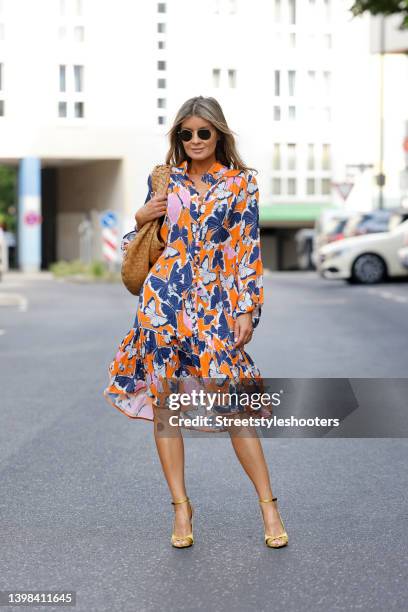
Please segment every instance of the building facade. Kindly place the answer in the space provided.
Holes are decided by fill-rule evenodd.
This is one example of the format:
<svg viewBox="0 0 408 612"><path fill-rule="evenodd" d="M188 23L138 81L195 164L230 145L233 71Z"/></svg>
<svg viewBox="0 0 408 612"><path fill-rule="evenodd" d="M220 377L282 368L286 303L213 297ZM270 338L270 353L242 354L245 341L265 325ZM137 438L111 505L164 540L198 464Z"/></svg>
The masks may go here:
<svg viewBox="0 0 408 612"><path fill-rule="evenodd" d="M370 48L370 18L352 19L347 1L339 0L169 0L163 2L123 0L0 0L0 163L19 168L18 210L19 220L18 247L20 268L28 270L46 269L53 261L80 257L80 226L87 221L93 228L92 259L104 258L101 215L112 210L118 217L117 237L131 228L135 211L145 201L147 176L153 165L163 161L167 148L166 134L178 108L186 99L196 95L217 97L235 134L244 160L258 170L263 248L267 267L289 269L296 264L294 234L299 228L310 227L321 210L332 205L370 208L375 205L376 189L374 179L378 157L378 58ZM397 83L402 98L408 84L397 77L407 58L399 55L390 84L390 92ZM390 144L387 161L395 177L403 155ZM394 140L405 111L399 108L396 117L394 97L390 94L388 112L395 122ZM353 180L353 189L345 205L333 184ZM392 179L388 200L398 199L398 191Z"/></svg>

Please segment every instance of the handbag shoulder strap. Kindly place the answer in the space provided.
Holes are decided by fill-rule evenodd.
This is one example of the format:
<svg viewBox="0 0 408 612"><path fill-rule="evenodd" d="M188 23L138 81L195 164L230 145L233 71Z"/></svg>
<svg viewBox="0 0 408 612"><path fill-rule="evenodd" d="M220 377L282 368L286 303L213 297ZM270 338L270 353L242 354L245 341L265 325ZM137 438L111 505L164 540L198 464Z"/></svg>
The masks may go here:
<svg viewBox="0 0 408 612"><path fill-rule="evenodd" d="M171 166L168 164L160 164L155 166L152 172L152 185L153 191L159 195L167 193L168 185L170 180L170 176Z"/></svg>

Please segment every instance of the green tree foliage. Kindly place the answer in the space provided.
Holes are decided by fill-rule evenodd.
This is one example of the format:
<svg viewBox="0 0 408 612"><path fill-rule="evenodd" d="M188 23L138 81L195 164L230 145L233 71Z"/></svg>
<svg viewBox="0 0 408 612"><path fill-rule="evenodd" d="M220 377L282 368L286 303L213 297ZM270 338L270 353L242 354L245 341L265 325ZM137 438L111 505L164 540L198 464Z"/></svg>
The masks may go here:
<svg viewBox="0 0 408 612"><path fill-rule="evenodd" d="M356 0L350 9L354 16L360 15L368 11L373 15L381 15L388 16L394 14L402 14L402 21L399 27L400 30L408 29L408 0Z"/></svg>
<svg viewBox="0 0 408 612"><path fill-rule="evenodd" d="M17 210L16 197L17 191L16 187L17 179L17 170L11 167L0 165L0 225L5 230L12 232L16 232L17 226Z"/></svg>

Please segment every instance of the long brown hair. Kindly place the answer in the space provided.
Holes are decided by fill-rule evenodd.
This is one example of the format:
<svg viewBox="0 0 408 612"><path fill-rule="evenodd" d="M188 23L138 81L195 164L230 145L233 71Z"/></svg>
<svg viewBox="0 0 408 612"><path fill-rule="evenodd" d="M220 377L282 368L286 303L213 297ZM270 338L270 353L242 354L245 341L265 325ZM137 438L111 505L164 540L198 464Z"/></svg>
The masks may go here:
<svg viewBox="0 0 408 612"><path fill-rule="evenodd" d="M176 115L173 125L167 134L169 138L170 146L166 156L166 164L177 166L186 160L189 162L191 159L186 153L178 133L183 120L192 116L197 116L210 122L216 130L219 136L215 152L216 160L229 168L241 170L248 172L256 172L256 170L247 166L241 158L237 150L234 134L228 125L221 107L217 100L212 97L197 96L189 99L182 105Z"/></svg>

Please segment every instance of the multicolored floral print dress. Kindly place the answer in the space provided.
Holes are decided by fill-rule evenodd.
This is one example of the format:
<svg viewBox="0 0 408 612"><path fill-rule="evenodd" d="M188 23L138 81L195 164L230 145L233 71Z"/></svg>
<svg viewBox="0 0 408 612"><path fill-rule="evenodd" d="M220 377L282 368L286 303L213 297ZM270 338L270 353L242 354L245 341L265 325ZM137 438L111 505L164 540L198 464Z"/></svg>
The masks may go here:
<svg viewBox="0 0 408 612"><path fill-rule="evenodd" d="M109 366L109 384L103 395L112 405L130 418L153 420L153 402L158 405L157 399L162 387L160 381L185 377L199 377L260 378L260 371L244 348L234 348L234 322L238 315L251 312L254 329L259 325L264 300L259 221L259 191L254 175L215 162L201 180L208 184L208 190L202 198L187 173L187 161L172 168L168 190L167 211L161 230L166 246L162 254L149 272L138 297L138 306L133 326L120 343L116 354ZM121 249L135 236L135 230L123 236ZM153 197L151 174L148 179L148 192L145 204Z"/></svg>

